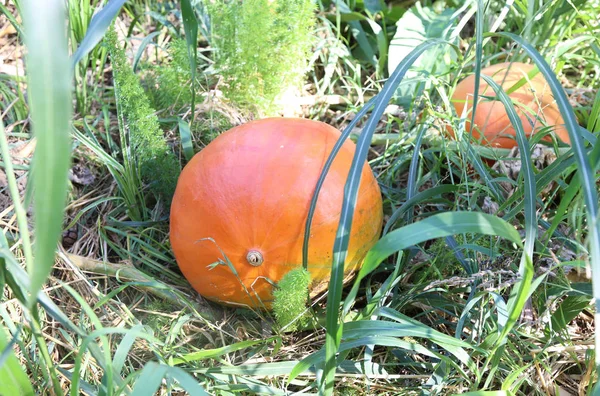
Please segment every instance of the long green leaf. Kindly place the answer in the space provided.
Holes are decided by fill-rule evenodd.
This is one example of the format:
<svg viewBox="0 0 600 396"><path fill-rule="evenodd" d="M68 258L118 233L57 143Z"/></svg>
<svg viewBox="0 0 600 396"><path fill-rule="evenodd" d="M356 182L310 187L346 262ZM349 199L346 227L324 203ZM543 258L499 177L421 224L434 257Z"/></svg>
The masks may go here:
<svg viewBox="0 0 600 396"><path fill-rule="evenodd" d="M459 190L459 186L446 184L430 188L429 188L413 196L405 201L399 208L394 211L386 223L384 228L383 235L386 235L395 222L411 209L418 203L439 195L455 192Z"/></svg>
<svg viewBox="0 0 600 396"><path fill-rule="evenodd" d="M413 198L417 191L417 173L419 162L419 157L422 140L424 135L427 130L428 125L424 124L420 128L418 132L413 151L413 155L412 159L410 163L407 184L406 193L406 197L407 201ZM407 221L409 224L412 220L412 213L407 211Z"/></svg>
<svg viewBox="0 0 600 396"><path fill-rule="evenodd" d="M525 135L522 123L511 100L504 90L490 76L482 75L482 77L494 91L497 97L504 106L510 121L516 132L516 138L520 153L521 163L521 173L525 176L523 185L525 189L524 197L525 233L525 240L524 249L519 268L521 279L515 286L508 303L509 319L496 344L504 343L507 335L516 322L526 301L534 272L532 263L535 240L537 236L536 197L536 186L530 154L529 144Z"/></svg>
<svg viewBox="0 0 600 396"><path fill-rule="evenodd" d="M26 34L29 98L34 135L38 140L33 162L32 177L34 185L34 201L36 242L34 248L34 263L29 269L31 277L30 291L31 299L29 305L33 306L38 292L53 267L56 247L62 230L63 215L67 193L68 171L70 163L70 126L72 110L71 91L72 77L67 48L67 38L64 27L65 19L65 3L61 0L49 0L41 2L25 2L24 21Z"/></svg>
<svg viewBox="0 0 600 396"><path fill-rule="evenodd" d="M144 396L157 394L158 390L167 371L167 366L151 361L146 364L142 370L136 382L131 396Z"/></svg>
<svg viewBox="0 0 600 396"><path fill-rule="evenodd" d="M374 270L385 259L397 252L425 241L462 233L482 234L502 237L520 246L522 245L519 233L508 223L498 217L478 212L464 212L449 212L436 214L418 222L407 225L390 232L377 242L368 253L358 274L355 282L345 301L344 312L348 312L351 304L358 291L359 283L364 277Z"/></svg>
<svg viewBox="0 0 600 396"><path fill-rule="evenodd" d="M179 358L176 358L172 360L171 364L176 365L195 361L202 360L219 357L220 356L256 345L265 342L262 340L246 340L248 341L243 341L222 347L218 348L201 350L201 351L189 353Z"/></svg>
<svg viewBox="0 0 600 396"><path fill-rule="evenodd" d="M96 45L100 42L111 23L122 7L126 0L109 0L105 7L96 13L91 20L86 33L84 37L76 51L73 55L71 65L74 68L83 57L93 50Z"/></svg>
<svg viewBox="0 0 600 396"><path fill-rule="evenodd" d="M341 342L339 351L344 352L356 348L368 345L379 346L384 346L402 349L413 353L443 360L444 356L434 352L415 342L410 342L395 338L401 336L418 337L424 334L416 332L408 326L397 326L392 323L394 336L387 334L381 334L370 336L366 336ZM322 349L305 358L291 370L288 380L288 384L304 372L323 361L325 353ZM367 330L379 330L379 328L375 329Z"/></svg>
<svg viewBox="0 0 600 396"><path fill-rule="evenodd" d="M186 123L183 119L179 119L178 123L178 127L180 136L180 143L185 157L187 161L190 161L193 157L195 153L194 152L192 138L192 134L188 123Z"/></svg>
<svg viewBox="0 0 600 396"><path fill-rule="evenodd" d="M374 130L395 90L409 68L419 57L425 51L429 48L445 42L440 40L432 40L419 45L403 59L387 81L377 99L371 116L367 122L363 131L358 140L355 153L344 191L344 198L333 250L333 260L327 299L327 310L326 319L327 327L325 348L326 354L324 374L320 386L325 395L332 395L335 376L336 356L340 341L342 327L339 322L339 307L342 293L344 265L346 259L350 233L362 170L366 160Z"/></svg>
<svg viewBox="0 0 600 396"><path fill-rule="evenodd" d="M598 196L594 173L584 147L583 141L574 111L569 102L565 92L546 60L531 45L515 34L507 33L497 33L498 36L509 38L519 44L529 55L533 59L544 76L550 87L558 108L565 122L565 126L569 134L572 148L578 163L578 174L582 184L587 213L588 237L590 248L590 258L593 276L593 284L594 300L596 307L600 307L600 226L598 222ZM600 332L595 332L596 348L600 350ZM600 354L595 355L596 370L600 373ZM596 323L600 323L600 310L596 308L595 319ZM600 387L596 386L593 394L600 394Z"/></svg>
<svg viewBox="0 0 600 396"><path fill-rule="evenodd" d="M181 0L181 4L182 16L186 39L187 44L191 75L191 92L192 90L191 110L192 114L190 124L191 125L195 118L195 79L197 59L197 55L196 49L198 37L198 21L191 3L191 0ZM186 156L189 154L186 150Z"/></svg>
<svg viewBox="0 0 600 396"><path fill-rule="evenodd" d="M163 378L167 375L178 381L180 386L191 396L204 396L209 395L205 391L196 381L193 377L185 371L176 367L172 367L154 362L148 362L144 367L137 380L133 389L132 396L144 396L156 394L162 382Z"/></svg>
<svg viewBox="0 0 600 396"><path fill-rule="evenodd" d="M20 365L18 360L14 354L10 345L7 339L4 327L0 327L0 354L4 355L6 352L6 356L0 364L0 382L1 386L0 393L8 395L34 395L35 393L29 379ZM5 351L6 347L10 350Z"/></svg>
<svg viewBox="0 0 600 396"><path fill-rule="evenodd" d="M168 366L167 370L167 374L172 378L176 380L183 389L191 396L208 396L208 394L196 380L193 376L184 370L178 367L172 367Z"/></svg>
<svg viewBox="0 0 600 396"><path fill-rule="evenodd" d="M9 190L10 196L12 200L22 242L22 248L25 258L25 262L28 268L32 268L33 264L33 259L32 248L28 224L27 214L19 192L18 186L11 157L7 138L2 120L0 120L0 153L4 161L5 173ZM0 247L6 251L5 256L8 261L16 261L10 250L6 238L3 233L0 240ZM30 285L26 289L21 291L25 294ZM26 301L21 302L26 304Z"/></svg>
<svg viewBox="0 0 600 396"><path fill-rule="evenodd" d="M322 171L316 184L310 204L306 222L304 235L302 261L303 259L303 268L308 270L308 254L310 235L310 230L315 212L319 194L329 170L337 154L343 145L345 141L350 135L354 127L371 108L376 98L376 97L368 101L344 130L334 146L330 154L323 167Z"/></svg>
<svg viewBox="0 0 600 396"><path fill-rule="evenodd" d="M375 128L395 90L409 68L424 51L433 46L445 42L440 40L432 40L421 44L402 60L390 77L376 99L373 112L358 140L356 150L344 189L344 199L333 250L333 259L329 292L327 296L327 330L325 346L326 353L325 372L320 385L323 392L329 396L333 390L333 384L335 373L335 356L341 337L341 327L338 322L339 304L341 299L344 264L346 258L351 227L362 168L364 165Z"/></svg>

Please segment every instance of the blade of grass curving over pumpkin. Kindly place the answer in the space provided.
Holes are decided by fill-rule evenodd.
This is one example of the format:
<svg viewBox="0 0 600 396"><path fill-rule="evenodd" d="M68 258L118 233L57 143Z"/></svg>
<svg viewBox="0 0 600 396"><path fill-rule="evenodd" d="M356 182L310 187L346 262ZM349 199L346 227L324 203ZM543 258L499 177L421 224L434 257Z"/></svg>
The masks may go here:
<svg viewBox="0 0 600 396"><path fill-rule="evenodd" d="M198 26L199 22L196 17L195 13L190 0L181 0L181 9L184 28L188 51L188 56L190 64L191 86L191 114L190 125L194 122L195 116L195 77L197 65L196 48L198 37Z"/></svg>
<svg viewBox="0 0 600 396"><path fill-rule="evenodd" d="M504 344L506 337L516 322L526 302L534 274L533 263L534 244L537 237L536 196L537 195L535 178L531 159L529 143L525 135L522 123L511 100L506 92L490 76L482 75L487 84L494 90L497 99L503 104L509 119L516 132L516 138L520 154L521 164L521 173L524 177L523 187L525 191L524 196L525 239L524 248L519 267L520 281L513 287L508 304L508 321L504 327L496 345Z"/></svg>
<svg viewBox="0 0 600 396"><path fill-rule="evenodd" d="M578 165L578 173L583 189L584 202L586 206L588 230L589 234L588 239L590 247L590 260L592 269L594 302L596 307L600 307L600 230L598 220L598 194L596 188L595 178L590 161L587 155L574 111L569 102L567 96L550 66L537 50L519 36L509 33L499 33L495 35L508 38L519 44L523 50L527 52L536 64L546 79L550 87L557 106L564 120L571 141L571 145ZM600 354L595 354L596 371L600 372ZM596 349L600 351L600 332L595 332L596 342ZM595 319L596 323L600 323L600 310L596 308ZM593 394L600 394L600 389L597 384Z"/></svg>
<svg viewBox="0 0 600 396"><path fill-rule="evenodd" d="M377 96L376 96L368 101L345 129L332 149L332 150L323 167L323 169L316 184L310 204L305 227L303 246L303 267L308 270L308 250L309 246L310 230L320 191L324 183L326 177L337 154L346 140L350 135L354 127L371 108Z"/></svg>
<svg viewBox="0 0 600 396"><path fill-rule="evenodd" d="M119 12L126 0L109 0L105 6L92 17L86 33L82 41L72 57L71 66L73 70L78 62L94 49L95 47L100 41L113 20Z"/></svg>
<svg viewBox="0 0 600 396"><path fill-rule="evenodd" d="M475 37L476 41L475 50L475 76L473 100L473 107L471 117L471 126L475 125L474 121L479 97L479 91L481 71L481 61L483 58L483 15L485 6L482 0L477 0L476 6L477 10L475 17ZM464 151L466 151L468 157L471 161L477 172L485 181L497 201L501 201L502 195L486 169L479 155L469 142L460 141L461 145ZM468 135L472 136L473 127Z"/></svg>
<svg viewBox="0 0 600 396"><path fill-rule="evenodd" d="M28 92L31 114L33 133L37 140L32 169L32 180L34 187L34 219L36 236L33 264L29 266L31 299L28 306L33 306L36 300L37 293L41 288L54 264L55 251L62 231L62 222L68 186L68 172L70 164L70 127L72 110L71 91L72 77L67 48L67 38L64 25L66 19L65 4L62 0L49 0L41 2L24 2L24 23L26 34L28 77Z"/></svg>
<svg viewBox="0 0 600 396"><path fill-rule="evenodd" d="M471 126L472 126L470 134L472 137L472 134L479 96L479 92L483 54L483 23L484 5L483 0L477 0L477 12L475 16L476 27L475 34L476 43L475 48L475 76L473 102L473 108L471 116ZM494 194L497 201L502 196L484 166L479 156L469 143L467 152L477 171L484 179L491 190Z"/></svg>
<svg viewBox="0 0 600 396"><path fill-rule="evenodd" d="M567 52L572 48L581 42L593 40L593 36L583 35L571 40L569 40L557 46L554 56L557 59L559 59ZM527 73L527 77L524 76L517 81L510 87L505 92L509 95L516 90L527 83L529 79L533 78L539 71L538 67L534 67L531 71Z"/></svg>
<svg viewBox="0 0 600 396"><path fill-rule="evenodd" d="M477 0L477 12L475 16L475 21L476 25L475 30L476 37L475 52L475 77L473 99L473 108L471 116L471 135L475 125L475 117L478 103L481 73L481 65L483 57L483 19L484 7L483 0Z"/></svg>
<svg viewBox="0 0 600 396"><path fill-rule="evenodd" d="M336 356L340 341L342 326L339 322L339 306L342 294L344 265L346 258L351 228L362 170L366 160L372 136L378 123L401 80L410 67L428 48L446 42L441 40L430 40L419 45L406 56L393 72L375 101L374 108L357 142L356 150L344 189L344 198L333 249L333 260L327 299L325 357L325 366L320 388L326 395L332 395L335 377Z"/></svg>

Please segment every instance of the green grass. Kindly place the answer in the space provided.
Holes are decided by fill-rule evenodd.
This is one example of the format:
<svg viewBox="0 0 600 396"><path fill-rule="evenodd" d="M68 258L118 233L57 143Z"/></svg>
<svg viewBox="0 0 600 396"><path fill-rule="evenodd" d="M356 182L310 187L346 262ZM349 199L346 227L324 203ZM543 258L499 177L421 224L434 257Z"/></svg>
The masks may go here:
<svg viewBox="0 0 600 396"><path fill-rule="evenodd" d="M26 77L0 77L0 109L3 119L0 141L0 292L0 394L114 395L189 394L310 394L547 395L559 386L572 394L598 394L598 363L594 300L600 296L600 231L597 223L600 114L600 2L501 2L494 1L401 3L316 1L315 7L293 3L315 17L299 21L289 16L269 19L267 9L240 7L235 17L225 13L233 3L223 2L212 9L203 2L136 1L122 2L46 2L38 7L16 1L0 9L18 29L2 43L10 49L26 48ZM252 91L251 64L232 62L254 54L262 71L282 71L281 59L297 57L307 73L295 77L305 91L292 110L333 125L357 143L357 153L347 186L328 295L316 296L306 308L306 290L289 291L282 284L275 313L227 308L203 301L179 272L169 243L167 210L178 173L189 159L222 132L245 121L252 105L280 114L271 106L279 84L264 79L261 89ZM548 81L573 142L570 148L525 138L507 94L487 78L518 132L521 171L511 176L502 169L515 161L510 150L481 147L465 132L465 121L448 102L458 81L504 59L535 63ZM368 161L380 184L386 216L382 235L352 282L342 288L344 254L362 163ZM409 18L442 24L409 45L417 50L401 60L397 44ZM75 163L90 170L96 178L88 185L68 180L68 169ZM247 21L251 37L234 36L226 20ZM438 62L431 48L446 48L451 55ZM73 244L59 243L66 229L77 234ZM268 37L258 37L258 30L277 25ZM448 124L459 134L455 141L444 132ZM106 31L113 21L121 36ZM34 140L35 154L23 151ZM226 91L223 81L241 91ZM275 57L274 47L287 50ZM547 157L538 157L540 143ZM297 26L278 25L283 19Z"/></svg>

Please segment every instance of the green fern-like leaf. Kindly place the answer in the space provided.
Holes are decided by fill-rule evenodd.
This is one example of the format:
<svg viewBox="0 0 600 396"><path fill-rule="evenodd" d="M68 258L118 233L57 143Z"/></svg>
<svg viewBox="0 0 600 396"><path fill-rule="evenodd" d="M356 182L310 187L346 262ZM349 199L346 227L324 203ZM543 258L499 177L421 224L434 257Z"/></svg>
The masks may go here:
<svg viewBox="0 0 600 396"><path fill-rule="evenodd" d="M302 313L306 310L306 303L309 297L308 287L310 282L310 273L302 266L287 273L278 284L278 288L273 292L274 300L272 308L277 321L280 326L288 326L288 329L292 331L297 329L298 327L306 324L308 317Z"/></svg>
<svg viewBox="0 0 600 396"><path fill-rule="evenodd" d="M124 51L119 45L116 33L112 27L105 37L106 43L110 51L118 114L125 122L129 146L128 149L129 153L135 160L143 180L149 184L152 191L156 196L163 198L166 202L170 202L176 186L178 176L180 172L180 166L175 156L166 143L163 132L160 128L158 120L142 87L139 78L133 71L127 60Z"/></svg>
<svg viewBox="0 0 600 396"><path fill-rule="evenodd" d="M186 40L178 39L174 39L167 50L169 61L160 64L149 68L146 77L147 94L150 99L152 106L156 109L171 109L172 112L176 113L186 106L190 106L192 98L191 83L191 75Z"/></svg>
<svg viewBox="0 0 600 396"><path fill-rule="evenodd" d="M215 68L223 78L223 83L220 87L226 96L242 109L267 115L278 112L276 100L290 88L300 88L307 65L309 52L313 41L313 27L315 23L314 6L312 0L246 0L242 1L225 1L209 2L208 7L211 18L211 45L216 49L215 58Z"/></svg>

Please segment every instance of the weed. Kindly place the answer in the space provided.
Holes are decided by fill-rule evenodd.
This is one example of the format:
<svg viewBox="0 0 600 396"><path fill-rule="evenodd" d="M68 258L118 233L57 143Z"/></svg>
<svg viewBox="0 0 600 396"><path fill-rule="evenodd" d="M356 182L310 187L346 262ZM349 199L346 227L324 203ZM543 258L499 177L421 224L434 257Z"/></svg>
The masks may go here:
<svg viewBox="0 0 600 396"><path fill-rule="evenodd" d="M273 307L273 312L279 324L283 327L287 326L290 331L294 330L305 325L306 319L303 315L308 297L308 287L310 283L310 273L305 269L301 267L288 272L279 282L278 287L273 293L274 298Z"/></svg>
<svg viewBox="0 0 600 396"><path fill-rule="evenodd" d="M158 109L170 109L172 113L177 113L183 108L190 106L192 97L191 88L191 77L186 40L176 39L171 42L168 51L170 62L150 67L145 78L145 84L147 88L147 93L153 108Z"/></svg>
<svg viewBox="0 0 600 396"><path fill-rule="evenodd" d="M234 1L224 1L210 2L208 6L211 18L211 44L215 49L215 68L223 79L220 88L227 98L248 111L268 115L276 113L282 107L275 102L289 90L297 90L301 88L302 78L306 71L308 52L313 41L312 34L315 19L313 4L310 0L250 0L242 2Z"/></svg>
<svg viewBox="0 0 600 396"><path fill-rule="evenodd" d="M142 177L150 186L155 195L163 199L165 203L169 203L171 197L174 192L180 168L178 161L166 143L163 132L159 126L158 120L141 85L138 77L132 70L128 63L124 52L118 43L116 32L113 28L106 36L106 42L110 50L118 112L121 125L122 144L126 145L124 155L133 157L133 172L139 171Z"/></svg>

